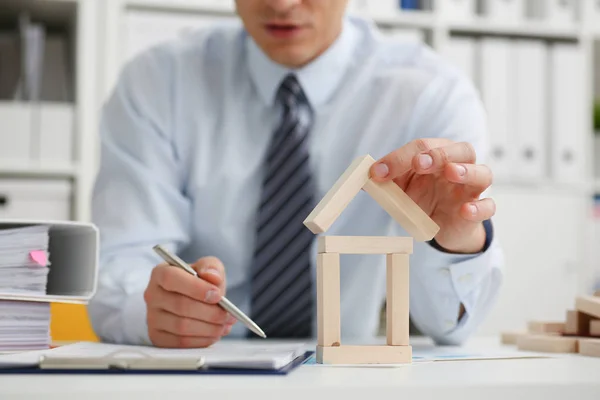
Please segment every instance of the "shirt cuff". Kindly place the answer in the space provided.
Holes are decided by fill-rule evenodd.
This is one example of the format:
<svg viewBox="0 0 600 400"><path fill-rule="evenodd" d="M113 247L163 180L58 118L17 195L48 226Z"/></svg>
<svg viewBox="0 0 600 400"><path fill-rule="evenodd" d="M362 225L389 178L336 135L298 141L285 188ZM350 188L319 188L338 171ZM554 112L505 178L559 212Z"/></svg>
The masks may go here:
<svg viewBox="0 0 600 400"><path fill-rule="evenodd" d="M150 345L152 344L148 334L147 315L147 309L145 301L143 297L143 291L133 293L126 297L126 301L122 310L122 319L124 339L124 344L143 345Z"/></svg>
<svg viewBox="0 0 600 400"><path fill-rule="evenodd" d="M418 295L418 299L425 301L424 305L414 304L414 309L419 313L414 324L425 334L429 334L437 343L458 343L475 329L479 321L484 318L498 290L500 282L498 253L499 249L493 238L492 224L487 222L488 242L481 253L471 254L458 254L440 250L430 244L420 243L416 247L418 259L422 260L420 264L411 269L411 290L415 278L415 287L429 294ZM459 321L460 304L464 305L465 313Z"/></svg>
<svg viewBox="0 0 600 400"><path fill-rule="evenodd" d="M493 240L494 232L493 226L491 220L484 220L483 224L485 231L486 236L484 244L482 251L483 252L487 251ZM430 244L434 248L439 251L447 253L452 253L440 246L434 238L426 243Z"/></svg>
<svg viewBox="0 0 600 400"><path fill-rule="evenodd" d="M136 256L120 255L114 259L103 263L98 286L98 290L88 306L95 330L100 339L107 342L120 344L147 345L151 344L148 333L146 303L144 299L144 292L148 284L155 260L150 256Z"/></svg>

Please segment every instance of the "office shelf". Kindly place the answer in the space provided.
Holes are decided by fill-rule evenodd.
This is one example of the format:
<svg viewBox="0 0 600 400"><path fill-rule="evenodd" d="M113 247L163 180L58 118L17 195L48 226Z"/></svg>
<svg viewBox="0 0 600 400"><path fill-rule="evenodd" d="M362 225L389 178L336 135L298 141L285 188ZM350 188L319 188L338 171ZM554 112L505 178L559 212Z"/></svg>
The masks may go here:
<svg viewBox="0 0 600 400"><path fill-rule="evenodd" d="M17 12L23 11L27 11L34 19L38 19L44 21L44 23L55 26L59 25L61 26L70 25L76 18L78 4L78 0L0 0L0 19L4 21L9 18L12 19Z"/></svg>
<svg viewBox="0 0 600 400"><path fill-rule="evenodd" d="M23 164L17 165L8 165L0 163L0 177L6 176L21 177L52 178L58 177L63 178L77 178L79 173L79 168L77 165L67 166L56 166L40 164L35 165L31 164L27 165Z"/></svg>
<svg viewBox="0 0 600 400"><path fill-rule="evenodd" d="M468 22L454 23L449 23L449 30L451 34L463 34L488 36L518 37L540 39L550 39L576 41L581 37L581 30L577 26L569 27L554 27L546 24L533 22L507 23L500 23L480 18Z"/></svg>
<svg viewBox="0 0 600 400"><path fill-rule="evenodd" d="M371 13L366 15L379 25L395 27L412 28L435 29L435 16L432 12L416 11L397 11L388 15Z"/></svg>
<svg viewBox="0 0 600 400"><path fill-rule="evenodd" d="M137 10L155 11L160 12L177 12L198 13L221 14L233 15L235 12L234 2L215 0L200 1L174 0L167 1L157 0L125 0L125 5L128 9Z"/></svg>

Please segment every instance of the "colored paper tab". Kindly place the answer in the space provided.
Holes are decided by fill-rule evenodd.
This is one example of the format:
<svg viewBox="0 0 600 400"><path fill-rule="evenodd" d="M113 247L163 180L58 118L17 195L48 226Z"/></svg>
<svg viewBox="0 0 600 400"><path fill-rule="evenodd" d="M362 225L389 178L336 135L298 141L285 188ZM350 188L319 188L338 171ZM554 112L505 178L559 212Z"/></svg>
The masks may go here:
<svg viewBox="0 0 600 400"><path fill-rule="evenodd" d="M30 258L37 263L42 266L46 266L48 262L47 255L45 251L31 251L30 254Z"/></svg>

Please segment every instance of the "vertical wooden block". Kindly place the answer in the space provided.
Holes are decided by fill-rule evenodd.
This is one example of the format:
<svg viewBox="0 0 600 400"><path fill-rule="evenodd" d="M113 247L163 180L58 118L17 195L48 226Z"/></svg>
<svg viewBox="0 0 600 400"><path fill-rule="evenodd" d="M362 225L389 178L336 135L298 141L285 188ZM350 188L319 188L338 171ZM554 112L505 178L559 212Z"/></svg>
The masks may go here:
<svg viewBox="0 0 600 400"><path fill-rule="evenodd" d="M407 346L409 343L409 255L405 254L387 254L387 267L386 308L387 344L397 346Z"/></svg>
<svg viewBox="0 0 600 400"><path fill-rule="evenodd" d="M596 320L591 320L589 326L589 332L590 336L600 337L600 319Z"/></svg>
<svg viewBox="0 0 600 400"><path fill-rule="evenodd" d="M336 253L319 253L317 256L317 309L318 331L318 345L323 346L339 346L341 339L340 295L340 256Z"/></svg>
<svg viewBox="0 0 600 400"><path fill-rule="evenodd" d="M564 335L570 335L585 336L589 335L589 330L591 318L590 316L578 311L574 310L568 310L567 313Z"/></svg>

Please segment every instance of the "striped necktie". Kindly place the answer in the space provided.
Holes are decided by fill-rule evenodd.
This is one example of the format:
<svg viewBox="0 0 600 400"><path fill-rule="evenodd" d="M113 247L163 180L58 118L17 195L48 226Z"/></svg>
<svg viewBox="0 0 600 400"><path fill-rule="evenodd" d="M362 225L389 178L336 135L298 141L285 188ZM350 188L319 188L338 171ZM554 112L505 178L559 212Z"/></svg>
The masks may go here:
<svg viewBox="0 0 600 400"><path fill-rule="evenodd" d="M283 109L282 121L274 133L266 157L261 199L258 213L256 242L251 273L251 300L252 318L270 338L282 338L309 337L312 332L313 301L310 250L314 235L303 225L303 221L315 205L315 185L310 169L307 139L310 128L310 107L299 83L294 75L288 75L281 84L277 98Z"/></svg>

